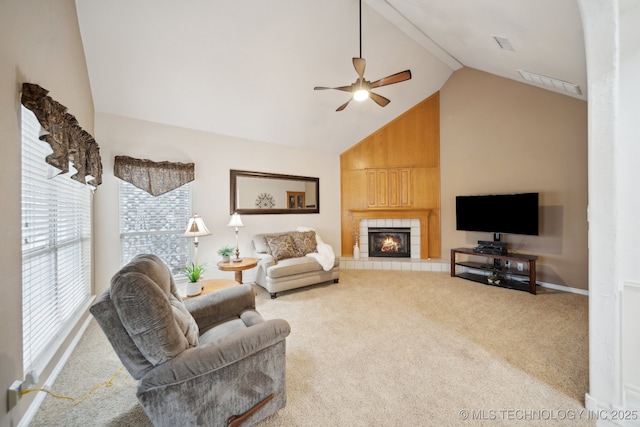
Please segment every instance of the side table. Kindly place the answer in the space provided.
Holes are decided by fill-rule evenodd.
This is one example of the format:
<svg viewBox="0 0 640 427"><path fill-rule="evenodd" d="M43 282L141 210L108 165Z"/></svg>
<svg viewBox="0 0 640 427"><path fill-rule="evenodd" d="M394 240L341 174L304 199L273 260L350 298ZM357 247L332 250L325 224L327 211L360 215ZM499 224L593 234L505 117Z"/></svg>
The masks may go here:
<svg viewBox="0 0 640 427"><path fill-rule="evenodd" d="M185 300L193 298L232 286L238 285L237 281L225 279L211 279L209 280L204 280L200 282L202 285L202 290L199 294L192 296L183 296L182 299Z"/></svg>
<svg viewBox="0 0 640 427"><path fill-rule="evenodd" d="M228 261L230 262L220 262L217 264L218 268L222 271L235 271L235 280L242 285L243 281L242 276L242 271L256 267L258 260L255 258L242 258L242 261L238 262Z"/></svg>

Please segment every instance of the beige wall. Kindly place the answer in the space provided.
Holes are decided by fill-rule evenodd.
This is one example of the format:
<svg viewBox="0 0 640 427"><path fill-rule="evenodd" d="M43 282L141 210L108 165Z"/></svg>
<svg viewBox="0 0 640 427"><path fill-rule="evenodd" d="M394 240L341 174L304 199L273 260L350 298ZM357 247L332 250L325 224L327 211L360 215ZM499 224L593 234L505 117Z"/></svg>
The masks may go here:
<svg viewBox="0 0 640 427"><path fill-rule="evenodd" d="M194 162L196 179L192 183L192 196L193 212L202 216L213 235L200 238L198 259L209 266L205 278L233 278L233 273L218 271L215 265L219 260L216 250L225 245L235 246L234 229L226 226L230 218L229 169L236 169L316 177L320 178L320 214L308 214L242 215L244 227L239 230L240 256L252 256L251 236L258 233L291 230L298 226L309 226L315 228L326 242L332 245L338 255L340 250L339 205L339 157L334 154L301 150L274 144L263 143L99 113L96 116L96 137L100 143L104 169L103 182L95 196L96 276L96 293L108 288L110 279L121 266L118 215L118 179L113 176L113 161L116 154L159 161ZM245 280L250 280L254 273L251 269L244 273Z"/></svg>
<svg viewBox="0 0 640 427"><path fill-rule="evenodd" d="M1 217L0 280L0 309L2 324L0 337L0 426L12 426L17 424L35 393L23 397L17 406L8 414L6 408L6 391L14 380L23 380L22 352L21 277L21 227L20 194L21 170L20 165L21 151L19 91L23 82L35 83L49 90L52 97L67 107L77 118L81 126L93 134L93 104L78 25L74 0L1 0L0 5L0 144L2 152L0 159L0 183L2 203Z"/></svg>
<svg viewBox="0 0 640 427"><path fill-rule="evenodd" d="M588 290L587 209L587 103L579 100L468 68L463 68L452 75L441 90L441 193L443 257L449 258L449 250L454 247L476 245L477 240L492 240L492 234L455 231L455 195L464 195L519 192L540 192L541 227L539 236L503 235L503 241L508 241L512 250L539 255L538 281Z"/></svg>

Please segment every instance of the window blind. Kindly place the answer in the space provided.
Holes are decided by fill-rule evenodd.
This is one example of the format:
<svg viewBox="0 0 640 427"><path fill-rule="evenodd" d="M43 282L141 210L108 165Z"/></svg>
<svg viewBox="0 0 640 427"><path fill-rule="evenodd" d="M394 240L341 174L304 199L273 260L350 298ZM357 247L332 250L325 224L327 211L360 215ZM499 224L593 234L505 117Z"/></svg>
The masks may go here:
<svg viewBox="0 0 640 427"><path fill-rule="evenodd" d="M191 216L191 190L189 184L185 184L175 189L158 196L154 196L124 180L120 180L119 192L120 206L121 260L123 265L127 263L138 254L145 253L155 254L163 260L170 268L174 274L188 263L190 254L190 246L192 240L183 236Z"/></svg>
<svg viewBox="0 0 640 427"><path fill-rule="evenodd" d="M87 186L69 178L76 170L50 178L57 173L44 160L52 151L49 145L39 139L41 128L33 113L22 106L22 184L22 265L23 361L24 373L39 369L59 346L66 330L72 326L76 316L81 313L91 294L91 189Z"/></svg>

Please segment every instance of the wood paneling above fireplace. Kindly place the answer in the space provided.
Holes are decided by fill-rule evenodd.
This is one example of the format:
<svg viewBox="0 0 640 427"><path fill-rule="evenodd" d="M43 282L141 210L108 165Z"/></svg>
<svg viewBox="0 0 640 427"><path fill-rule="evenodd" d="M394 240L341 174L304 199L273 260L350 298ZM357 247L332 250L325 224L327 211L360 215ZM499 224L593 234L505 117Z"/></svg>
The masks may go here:
<svg viewBox="0 0 640 427"><path fill-rule="evenodd" d="M360 218L393 218L389 214L394 214L396 218L421 218L425 223L421 231L421 258L439 258L441 254L440 207L439 91L357 144L341 154L341 212L342 254L348 257L353 251L354 237ZM401 170L405 181L382 179ZM372 205L372 195L375 195L375 203ZM422 213L420 217L414 215L418 212Z"/></svg>

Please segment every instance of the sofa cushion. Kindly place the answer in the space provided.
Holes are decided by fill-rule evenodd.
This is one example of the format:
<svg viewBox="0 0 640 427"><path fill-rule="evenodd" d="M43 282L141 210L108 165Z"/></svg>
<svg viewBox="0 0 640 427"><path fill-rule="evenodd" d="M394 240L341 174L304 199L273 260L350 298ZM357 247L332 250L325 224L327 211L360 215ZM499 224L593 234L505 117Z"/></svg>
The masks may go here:
<svg viewBox="0 0 640 427"><path fill-rule="evenodd" d="M292 231L291 234L294 244L299 256L304 256L310 253L317 252L317 246L316 235L315 231Z"/></svg>
<svg viewBox="0 0 640 427"><path fill-rule="evenodd" d="M322 267L314 258L304 256L306 257L298 257L286 259L273 266L268 267L266 272L267 276L273 279L283 277L314 271L321 271Z"/></svg>
<svg viewBox="0 0 640 427"><path fill-rule="evenodd" d="M272 257L277 261L284 259L292 258L297 256L297 252L292 237L288 232L283 234L266 234L264 237L266 244Z"/></svg>

